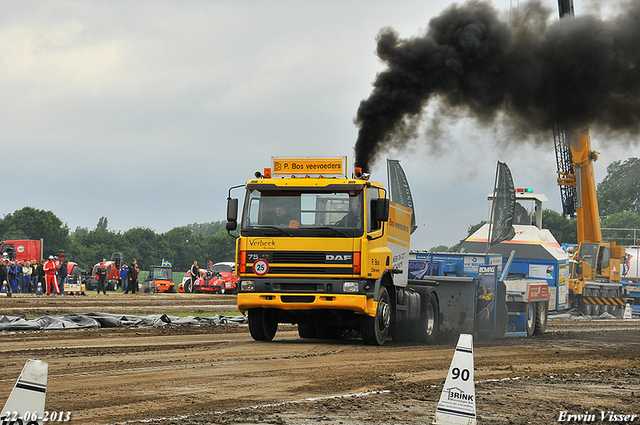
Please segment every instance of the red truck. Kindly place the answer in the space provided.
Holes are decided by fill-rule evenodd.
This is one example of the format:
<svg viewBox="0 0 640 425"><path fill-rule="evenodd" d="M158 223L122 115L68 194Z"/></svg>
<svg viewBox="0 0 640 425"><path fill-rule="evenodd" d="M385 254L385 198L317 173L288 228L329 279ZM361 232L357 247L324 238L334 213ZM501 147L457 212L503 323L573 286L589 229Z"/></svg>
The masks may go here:
<svg viewBox="0 0 640 425"><path fill-rule="evenodd" d="M0 242L0 253L4 254L6 253L11 259L15 259L20 265L25 261L30 261L34 259L40 263L43 258L43 239L38 240L9 240Z"/></svg>

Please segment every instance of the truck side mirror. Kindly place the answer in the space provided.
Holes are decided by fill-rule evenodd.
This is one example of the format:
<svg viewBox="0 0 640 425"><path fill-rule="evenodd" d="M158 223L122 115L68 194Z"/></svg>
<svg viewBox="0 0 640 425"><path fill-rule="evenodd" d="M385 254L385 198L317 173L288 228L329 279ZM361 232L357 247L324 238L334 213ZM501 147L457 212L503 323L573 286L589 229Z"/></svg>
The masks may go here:
<svg viewBox="0 0 640 425"><path fill-rule="evenodd" d="M389 199L385 198L380 198L372 201L373 221L375 222L379 221L383 222L387 222L389 217Z"/></svg>
<svg viewBox="0 0 640 425"><path fill-rule="evenodd" d="M237 228L238 198L227 198L227 220L226 229L229 231L236 230Z"/></svg>

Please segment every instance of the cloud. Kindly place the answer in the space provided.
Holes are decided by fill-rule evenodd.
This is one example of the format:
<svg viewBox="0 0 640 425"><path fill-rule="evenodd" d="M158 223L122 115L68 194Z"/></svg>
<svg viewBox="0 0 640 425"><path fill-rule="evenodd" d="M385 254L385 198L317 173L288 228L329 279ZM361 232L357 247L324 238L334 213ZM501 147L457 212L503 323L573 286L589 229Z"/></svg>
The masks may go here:
<svg viewBox="0 0 640 425"><path fill-rule="evenodd" d="M273 1L70 1L40 2L27 0L18 2L0 1L0 142L3 146L2 180L12 191L3 201L2 215L29 206L52 211L73 229L78 226L94 228L99 218L106 215L111 229L124 231L139 225L163 232L187 223L223 220L228 187L248 180L254 172L270 165L271 156L305 156L348 155L350 168L358 129L353 122L360 101L368 97L377 74L385 68L375 54L376 36L382 27L393 27L401 39L423 33L431 17L439 15L451 2L346 0L342 2L277 0ZM420 143L407 152L390 152L407 167L423 224L434 223L423 244L453 244L466 234L466 227L484 218L486 187L492 184L496 159L508 162L517 180L520 175L514 159L539 155L491 148L467 148L470 141L495 135L467 124L442 128L458 145L435 156ZM553 157L538 176L549 181L550 190L556 190ZM373 178L385 182L385 169L375 168ZM451 211L466 211L454 221ZM592 132L594 147L598 147L598 135ZM600 162L615 160L604 153Z"/></svg>

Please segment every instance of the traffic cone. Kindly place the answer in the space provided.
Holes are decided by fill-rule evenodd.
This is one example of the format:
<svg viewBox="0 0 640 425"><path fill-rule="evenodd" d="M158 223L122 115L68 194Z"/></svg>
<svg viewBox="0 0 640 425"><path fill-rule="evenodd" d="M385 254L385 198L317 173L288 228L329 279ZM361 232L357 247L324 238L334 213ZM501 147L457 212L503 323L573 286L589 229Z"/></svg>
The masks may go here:
<svg viewBox="0 0 640 425"><path fill-rule="evenodd" d="M623 315L623 319L631 319L632 317L632 307L630 303L627 303L625 306L624 314Z"/></svg>
<svg viewBox="0 0 640 425"><path fill-rule="evenodd" d="M37 290L36 291L36 295L41 295L39 296L43 295L42 285L41 282L38 282Z"/></svg>

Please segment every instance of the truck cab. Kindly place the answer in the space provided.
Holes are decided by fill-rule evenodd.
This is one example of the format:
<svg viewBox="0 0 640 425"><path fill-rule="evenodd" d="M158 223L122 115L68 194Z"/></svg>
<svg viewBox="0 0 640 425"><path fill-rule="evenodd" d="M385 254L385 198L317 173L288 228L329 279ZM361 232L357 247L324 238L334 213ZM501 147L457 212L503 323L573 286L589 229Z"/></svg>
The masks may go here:
<svg viewBox="0 0 640 425"><path fill-rule="evenodd" d="M26 261L30 261L35 259L39 264L43 257L43 239L37 240L8 240L0 242L0 255L5 255L9 258L17 261L19 265Z"/></svg>
<svg viewBox="0 0 640 425"><path fill-rule="evenodd" d="M237 199L229 199L228 230L235 230L239 223L239 237L237 241L238 309L248 313L251 333L255 340L272 340L279 322L298 324L301 336L319 335L336 336L349 329L361 330L370 343L382 343L388 332L391 320L390 293L394 296L392 274L395 267L399 270L409 258L395 258L389 243L391 223L407 236L395 235L395 241L405 244L408 253L408 240L411 221L410 212L398 207L391 207L382 184L366 180L363 175L344 176L346 157L333 160L274 160L275 177L269 169L244 185L246 192L241 216L237 222ZM296 166L306 171L300 175Z"/></svg>

